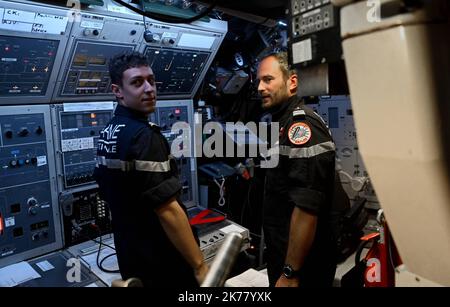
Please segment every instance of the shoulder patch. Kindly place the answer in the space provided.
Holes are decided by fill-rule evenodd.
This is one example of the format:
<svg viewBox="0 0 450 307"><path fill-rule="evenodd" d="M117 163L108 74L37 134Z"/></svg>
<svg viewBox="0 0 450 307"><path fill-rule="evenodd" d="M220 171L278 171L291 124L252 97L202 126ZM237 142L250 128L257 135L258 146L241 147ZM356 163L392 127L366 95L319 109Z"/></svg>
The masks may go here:
<svg viewBox="0 0 450 307"><path fill-rule="evenodd" d="M288 132L288 136L291 143L295 145L302 145L308 142L310 139L312 135L311 129L308 124L307 124L303 122L296 122L291 125Z"/></svg>

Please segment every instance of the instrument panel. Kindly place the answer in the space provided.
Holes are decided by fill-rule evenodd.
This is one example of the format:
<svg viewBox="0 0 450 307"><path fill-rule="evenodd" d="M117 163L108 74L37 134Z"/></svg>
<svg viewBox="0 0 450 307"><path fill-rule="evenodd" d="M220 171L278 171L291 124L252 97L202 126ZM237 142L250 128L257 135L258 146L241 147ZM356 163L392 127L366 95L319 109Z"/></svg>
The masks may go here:
<svg viewBox="0 0 450 307"><path fill-rule="evenodd" d="M38 10L35 4L19 3L0 0L0 105L48 103L51 99L58 73L67 43L69 34L72 27L72 23L67 16L67 10L42 5Z"/></svg>
<svg viewBox="0 0 450 307"><path fill-rule="evenodd" d="M0 106L0 113L0 213L0 267L4 265L48 252L62 247L62 238L59 219L59 210L56 198L56 187L54 159L49 106Z"/></svg>
<svg viewBox="0 0 450 307"><path fill-rule="evenodd" d="M0 96L5 97L30 96L42 96L46 94L49 83L50 76L53 69L59 42L56 40L49 40L8 36L0 35Z"/></svg>
<svg viewBox="0 0 450 307"><path fill-rule="evenodd" d="M156 77L157 93L159 97L167 96L180 95L189 97L194 90L195 86L198 82L202 72L206 66L210 53L169 48L162 49L151 47L147 47L145 53Z"/></svg>

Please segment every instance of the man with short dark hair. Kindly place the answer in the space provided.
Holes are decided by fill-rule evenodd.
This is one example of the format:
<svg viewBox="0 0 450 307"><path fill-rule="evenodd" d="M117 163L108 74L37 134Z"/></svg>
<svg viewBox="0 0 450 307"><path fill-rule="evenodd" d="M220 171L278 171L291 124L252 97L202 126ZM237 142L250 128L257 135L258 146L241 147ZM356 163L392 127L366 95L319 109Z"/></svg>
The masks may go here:
<svg viewBox="0 0 450 307"><path fill-rule="evenodd" d="M139 53L136 52L117 56L111 59L109 68L112 82L112 90L118 102L113 118L101 132L97 153L97 165L94 175L99 185L101 197L109 204L111 210L115 244L120 271L123 279L138 277L146 287L196 287L203 281L208 269L196 239L190 226L185 208L179 199L181 187L178 177L177 165L170 155L170 149L167 141L160 132L158 127L148 121L148 115L155 111L156 99L156 88L155 77L146 57Z"/></svg>
<svg viewBox="0 0 450 307"><path fill-rule="evenodd" d="M335 167L335 146L328 129L320 116L307 107L297 95L298 80L296 71L289 68L287 53L276 53L264 57L259 64L257 75L259 81L258 90L262 99L262 106L272 114L272 122L280 122L279 145L280 154L278 167L267 169L266 176L264 202L264 219L263 223L264 235L267 248L267 259L269 282L271 286L308 287L328 287L332 285L336 268L335 251L335 244L331 230L330 213L333 194Z"/></svg>

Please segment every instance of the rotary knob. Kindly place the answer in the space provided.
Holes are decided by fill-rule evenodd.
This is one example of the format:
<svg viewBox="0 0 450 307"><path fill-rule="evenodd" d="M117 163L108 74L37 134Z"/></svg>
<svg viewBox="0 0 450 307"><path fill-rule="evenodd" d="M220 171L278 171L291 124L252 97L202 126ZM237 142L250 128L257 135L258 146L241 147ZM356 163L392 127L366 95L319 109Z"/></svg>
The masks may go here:
<svg viewBox="0 0 450 307"><path fill-rule="evenodd" d="M35 197L30 197L27 201L27 205L30 206L36 206L38 202L37 201Z"/></svg>
<svg viewBox="0 0 450 307"><path fill-rule="evenodd" d="M152 32L148 30L144 32L144 38L146 42L150 43L155 42L159 42L161 39L160 35L156 33L152 33Z"/></svg>
<svg viewBox="0 0 450 307"><path fill-rule="evenodd" d="M35 216L33 215L37 215L38 211L38 207L36 206L32 206L34 207L30 207L28 210L29 214Z"/></svg>
<svg viewBox="0 0 450 307"><path fill-rule="evenodd" d="M167 38L167 37L163 39L162 42L164 45L173 45L175 42L176 41L172 38Z"/></svg>
<svg viewBox="0 0 450 307"><path fill-rule="evenodd" d="M29 130L26 128L21 129L18 133L18 134L20 137L24 137L28 135L29 134Z"/></svg>
<svg viewBox="0 0 450 307"><path fill-rule="evenodd" d="M35 197L30 197L27 201L27 205L29 206L28 213L31 215L37 215L39 207L38 202Z"/></svg>
<svg viewBox="0 0 450 307"><path fill-rule="evenodd" d="M38 135L42 135L43 131L44 130L40 127L42 126L38 126L35 131L36 134Z"/></svg>

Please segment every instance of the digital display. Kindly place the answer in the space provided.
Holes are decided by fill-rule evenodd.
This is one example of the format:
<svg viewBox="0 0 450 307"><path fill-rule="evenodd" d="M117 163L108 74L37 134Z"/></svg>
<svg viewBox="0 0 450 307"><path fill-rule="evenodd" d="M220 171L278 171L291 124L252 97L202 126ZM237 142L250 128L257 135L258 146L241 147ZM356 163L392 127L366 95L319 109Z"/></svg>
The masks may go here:
<svg viewBox="0 0 450 307"><path fill-rule="evenodd" d="M78 84L79 87L97 87L98 85L98 83L94 81L80 81Z"/></svg>
<svg viewBox="0 0 450 307"><path fill-rule="evenodd" d="M75 97L79 97L87 94L89 97L96 96L112 95L110 83L109 69L107 64L110 58L118 54L129 52L133 50L134 46L123 44L96 43L83 41L76 41L72 50L72 60L68 65L68 69L60 95L65 98L69 96Z"/></svg>
<svg viewBox="0 0 450 307"><path fill-rule="evenodd" d="M106 58L102 57L90 57L89 60L89 64L92 65L105 65L106 63Z"/></svg>
<svg viewBox="0 0 450 307"><path fill-rule="evenodd" d="M87 55L81 54L76 54L73 61L73 66L81 67L85 67L87 63L87 59L88 59Z"/></svg>

